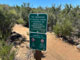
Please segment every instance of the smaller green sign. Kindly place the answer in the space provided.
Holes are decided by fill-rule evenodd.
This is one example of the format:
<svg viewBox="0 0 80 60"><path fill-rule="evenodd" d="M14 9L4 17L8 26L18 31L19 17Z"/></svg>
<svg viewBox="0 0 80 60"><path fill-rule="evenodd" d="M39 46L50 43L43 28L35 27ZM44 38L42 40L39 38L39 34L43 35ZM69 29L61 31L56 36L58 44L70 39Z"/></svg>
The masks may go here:
<svg viewBox="0 0 80 60"><path fill-rule="evenodd" d="M33 33L30 33L30 48L38 50L42 50L45 51L46 49L46 34Z"/></svg>

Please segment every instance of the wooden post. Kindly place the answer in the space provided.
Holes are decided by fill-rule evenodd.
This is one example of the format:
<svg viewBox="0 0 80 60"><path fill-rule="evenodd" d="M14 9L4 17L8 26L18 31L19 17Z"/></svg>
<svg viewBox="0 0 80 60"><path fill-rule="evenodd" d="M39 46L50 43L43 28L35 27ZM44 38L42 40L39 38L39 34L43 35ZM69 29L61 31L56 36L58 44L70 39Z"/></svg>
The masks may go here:
<svg viewBox="0 0 80 60"><path fill-rule="evenodd" d="M34 55L34 58L37 60L41 60L41 55L42 55L41 51L37 50L36 51Z"/></svg>

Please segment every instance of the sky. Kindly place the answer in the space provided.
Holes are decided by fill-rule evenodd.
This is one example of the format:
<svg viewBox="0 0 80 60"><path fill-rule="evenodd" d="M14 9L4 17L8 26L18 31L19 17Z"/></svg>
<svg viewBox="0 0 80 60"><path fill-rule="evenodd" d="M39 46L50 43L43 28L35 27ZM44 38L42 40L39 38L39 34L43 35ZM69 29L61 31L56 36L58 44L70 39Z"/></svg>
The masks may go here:
<svg viewBox="0 0 80 60"><path fill-rule="evenodd" d="M0 4L6 4L12 6L20 5L18 6L20 6L24 3L22 2L26 3L30 3L31 8L32 7L35 7L36 8L40 6L44 8L45 7L50 7L55 4L55 6L59 6L61 4L63 8L65 4L72 4L75 8L76 5L80 5L80 0L0 0Z"/></svg>

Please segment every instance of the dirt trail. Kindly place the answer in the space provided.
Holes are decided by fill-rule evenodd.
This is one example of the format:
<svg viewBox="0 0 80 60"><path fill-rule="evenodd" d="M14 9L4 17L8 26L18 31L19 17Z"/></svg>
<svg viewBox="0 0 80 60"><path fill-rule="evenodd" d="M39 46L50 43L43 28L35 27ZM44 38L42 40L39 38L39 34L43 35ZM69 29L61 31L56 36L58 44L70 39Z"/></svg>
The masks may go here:
<svg viewBox="0 0 80 60"><path fill-rule="evenodd" d="M49 33L48 31L47 36L47 53L44 59L43 57L43 60L80 60L80 53L76 48L76 46L73 46L69 44L64 42L64 41L61 40L63 39L57 38L56 37L54 33Z"/></svg>
<svg viewBox="0 0 80 60"><path fill-rule="evenodd" d="M29 49L26 48L27 44L29 44L29 42L27 42L29 39L29 35L26 34L29 34L29 29L22 26L23 25L17 25L17 24L13 27L13 31L14 31L20 34L25 37L27 41L23 43L19 46L18 46L17 50L14 46L13 49L16 49L17 52L16 55L17 60L27 60L27 54L29 50Z"/></svg>
<svg viewBox="0 0 80 60"><path fill-rule="evenodd" d="M48 32L47 35L47 51L45 52L43 52L45 57L41 59L44 60L80 60L80 53L76 48L76 47L62 41L62 39L58 38L57 39L54 33L52 33ZM18 51L16 57L17 57L21 60L27 60L26 57L26 55L28 51L27 47L26 49L27 42L23 42L25 43L21 44L22 47L19 46ZM15 25L13 29L13 31L15 31L20 34L26 37L27 39L28 41L29 39L29 35L26 34L29 33L29 29L24 27L21 25Z"/></svg>

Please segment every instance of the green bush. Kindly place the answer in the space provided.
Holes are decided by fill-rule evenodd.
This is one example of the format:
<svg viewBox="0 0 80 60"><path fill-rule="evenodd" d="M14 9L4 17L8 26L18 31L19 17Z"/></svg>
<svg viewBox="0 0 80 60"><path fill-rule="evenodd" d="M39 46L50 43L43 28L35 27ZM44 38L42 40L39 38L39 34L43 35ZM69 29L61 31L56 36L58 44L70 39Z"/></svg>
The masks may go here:
<svg viewBox="0 0 80 60"><path fill-rule="evenodd" d="M0 38L4 39L2 40L7 40L7 39L11 34L12 28L14 25L14 20L11 16L11 14L8 14L8 10L7 12L5 11L0 10Z"/></svg>
<svg viewBox="0 0 80 60"><path fill-rule="evenodd" d="M8 45L5 41L0 41L0 56L1 60L14 60L14 58L15 52L13 51L11 52L12 45Z"/></svg>
<svg viewBox="0 0 80 60"><path fill-rule="evenodd" d="M58 35L62 33L61 26L61 25L57 23L54 27L54 32Z"/></svg>
<svg viewBox="0 0 80 60"><path fill-rule="evenodd" d="M21 18L15 21L19 24L25 24L24 20Z"/></svg>
<svg viewBox="0 0 80 60"><path fill-rule="evenodd" d="M57 23L54 27L54 31L57 35L64 36L70 36L73 30L72 23L68 20L64 20L61 22L57 22Z"/></svg>

